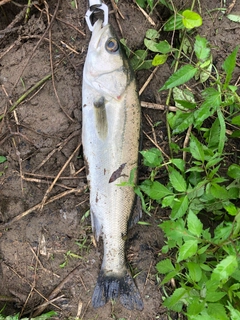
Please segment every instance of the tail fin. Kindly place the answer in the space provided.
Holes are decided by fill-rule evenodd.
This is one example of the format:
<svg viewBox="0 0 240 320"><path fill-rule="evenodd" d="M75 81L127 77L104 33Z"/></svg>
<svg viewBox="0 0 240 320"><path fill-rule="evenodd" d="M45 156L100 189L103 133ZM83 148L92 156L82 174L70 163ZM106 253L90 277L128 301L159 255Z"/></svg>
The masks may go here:
<svg viewBox="0 0 240 320"><path fill-rule="evenodd" d="M136 309L139 310L143 310L143 302L141 298L140 294L131 276L127 271L123 276L119 277L116 275L106 275L102 270L98 277L97 284L94 291L92 298L92 304L95 309L104 305L111 299L113 300L119 297L122 305L126 308L130 310Z"/></svg>

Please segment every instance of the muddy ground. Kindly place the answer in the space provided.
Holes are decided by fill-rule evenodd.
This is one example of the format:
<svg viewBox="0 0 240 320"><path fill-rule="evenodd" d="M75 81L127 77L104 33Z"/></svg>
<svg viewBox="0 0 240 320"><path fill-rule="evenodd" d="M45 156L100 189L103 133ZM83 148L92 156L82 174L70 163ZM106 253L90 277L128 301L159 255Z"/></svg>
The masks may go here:
<svg viewBox="0 0 240 320"><path fill-rule="evenodd" d="M78 316L84 319L167 319L167 312L162 306L163 289L157 283L155 266L158 261L164 238L158 226L163 219L167 219L168 212L160 210L156 207L151 216L144 214L142 221L149 222L150 226L136 225L129 232L126 254L145 305L143 312L125 310L118 301L96 310L91 307L91 297L100 267L102 249L96 249L92 234L89 214L89 195L86 186L86 178L81 145L81 94L82 72L90 35L84 19L88 4L86 0L36 1L30 12L28 22L24 22L26 1L0 1L0 30L6 30L0 33L0 114L6 114L0 122L0 156L5 156L8 160L0 165L0 221L2 227L0 233L0 310L6 303L5 314L12 314L20 311L24 314L53 310L59 314L54 319L72 319ZM196 1L195 10L201 13L204 25L197 31L211 42L215 65L219 68L227 55L234 49L240 38L240 25L227 19L217 8L223 7L223 1L213 0ZM156 26L152 26L133 1L118 0L118 6L125 19L114 13L111 1L106 1L110 9L110 21L120 37L125 37L131 50L141 49L146 30L152 27L160 29L169 16L168 10L162 6L157 5L151 17ZM159 67L141 95L141 100L165 105L166 93L159 94L158 90L170 75L172 59L170 57L165 65ZM155 129L157 144L168 153L164 111L143 108L143 130L153 139L151 123L161 122ZM154 70L138 71L137 78L140 89ZM179 8L188 8L191 2L174 0L173 3ZM37 88L16 105L17 100L35 84ZM143 149L154 146L151 141L143 134ZM240 4L237 0L231 12L240 14ZM172 34L161 32L161 39L171 40ZM54 299L53 304L41 309L37 308L45 302ZM147 176L147 172L142 168L139 173L140 180ZM235 2L226 0L226 8ZM174 314L173 319L181 319L180 315ZM170 293L172 288L166 286L165 290ZM48 75L48 80L38 83ZM50 78L52 70L55 77ZM14 111L6 113L12 107ZM119 24L115 23L117 15Z"/></svg>

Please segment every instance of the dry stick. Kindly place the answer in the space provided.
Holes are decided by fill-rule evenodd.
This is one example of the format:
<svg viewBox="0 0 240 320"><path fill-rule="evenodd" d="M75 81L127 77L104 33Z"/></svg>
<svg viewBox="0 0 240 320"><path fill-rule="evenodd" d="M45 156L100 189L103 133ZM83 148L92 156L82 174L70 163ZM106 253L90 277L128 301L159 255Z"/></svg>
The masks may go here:
<svg viewBox="0 0 240 320"><path fill-rule="evenodd" d="M189 142L190 136L192 129L192 125L190 125L187 131L186 136L184 140L183 147L184 148L182 149L187 148ZM183 159L185 162L186 158L186 154L187 155L186 151L183 151Z"/></svg>
<svg viewBox="0 0 240 320"><path fill-rule="evenodd" d="M1 0L0 2L0 6L1 6L11 1L12 0Z"/></svg>
<svg viewBox="0 0 240 320"><path fill-rule="evenodd" d="M38 259L35 259L34 275L33 279L33 283L32 283L30 291L25 301L20 313L19 317L20 319L28 302L33 292L35 287L36 287L36 279L37 273ZM39 246L38 248L38 255L39 253Z"/></svg>
<svg viewBox="0 0 240 320"><path fill-rule="evenodd" d="M48 184L49 186L49 181L44 180L40 179L32 178L25 177L23 173L21 176L21 177L24 181L33 182L41 184ZM71 187L69 187L65 185L59 183L55 183L57 184L55 185L68 190L74 189Z"/></svg>
<svg viewBox="0 0 240 320"><path fill-rule="evenodd" d="M69 23L68 22L61 19L57 17L56 16L56 20L57 20L65 24L80 33L81 35L86 36L86 34L75 26ZM39 7L38 5L34 4L35 7L42 13L46 14L46 12L40 8ZM49 14L52 18L52 14L49 13Z"/></svg>
<svg viewBox="0 0 240 320"><path fill-rule="evenodd" d="M230 14L230 13L235 5L236 4L236 0L233 0L231 4L229 6L226 12L226 15Z"/></svg>
<svg viewBox="0 0 240 320"><path fill-rule="evenodd" d="M143 132L148 139L163 153L168 160L170 160L170 158L163 150L149 135L144 131Z"/></svg>
<svg viewBox="0 0 240 320"><path fill-rule="evenodd" d="M39 210L41 207L42 209L42 202L41 202L29 209L18 215L8 222L1 225L0 226L1 228L5 228L9 226L13 223L18 221L21 219L34 211ZM84 193L87 189L89 187L85 186L81 188L77 188L65 191L50 198L48 199L50 200L46 201L44 205L46 205L55 201L63 197L73 193Z"/></svg>
<svg viewBox="0 0 240 320"><path fill-rule="evenodd" d="M115 0L111 0L112 5L116 21L122 37L124 37L123 35L123 31L121 25L119 21L119 12L117 7L114 1ZM124 17L122 15L121 16L124 20Z"/></svg>
<svg viewBox="0 0 240 320"><path fill-rule="evenodd" d="M171 111L175 112L179 109L173 106L166 107L168 106L164 105L153 103L143 101L139 102L141 103L141 107L146 108L158 110L161 110L166 111L168 109Z"/></svg>
<svg viewBox="0 0 240 320"><path fill-rule="evenodd" d="M139 95L141 95L148 85L154 76L157 71L159 67L158 65L153 71L150 76L149 76L147 80L139 91Z"/></svg>
<svg viewBox="0 0 240 320"><path fill-rule="evenodd" d="M74 122L74 121L70 115L66 112L64 107L62 105L56 89L54 73L53 61L52 54L52 31L50 27L49 29L49 48L50 64L52 76L52 82L53 88L55 95L56 98L59 106L63 112L67 117L70 121ZM44 1L46 13L47 13L48 24L50 25L50 23L51 23L49 14L48 9L48 5L46 1Z"/></svg>
<svg viewBox="0 0 240 320"><path fill-rule="evenodd" d="M65 169L72 159L73 157L79 149L81 145L81 144L80 142L72 154L63 166L52 183L47 190L43 198L42 203L41 209L42 209L47 199L49 194L52 190L59 177Z"/></svg>
<svg viewBox="0 0 240 320"><path fill-rule="evenodd" d="M49 74L35 84L33 87L28 90L14 103L12 105L8 111L9 112L11 112L27 97L36 89L43 84L49 79L53 76L50 74ZM1 115L0 116L0 121L4 118L4 114L3 114Z"/></svg>
<svg viewBox="0 0 240 320"><path fill-rule="evenodd" d="M22 280L27 283L31 288L32 286L32 285L27 279L23 277L13 268L4 261L2 263L8 268ZM47 298L42 294L35 288L33 290L46 301L48 302ZM58 309L60 309L60 307L56 306L58 305L53 304L52 305Z"/></svg>
<svg viewBox="0 0 240 320"><path fill-rule="evenodd" d="M41 261L38 256L35 252L31 245L30 246L30 242L29 244L28 242L30 249L35 257L36 261L37 259L40 266L44 271L52 274L58 278L60 278L60 276L53 272L47 269L43 266Z"/></svg>
<svg viewBox="0 0 240 320"><path fill-rule="evenodd" d="M135 2L137 1L134 1L136 4L138 8L145 17L149 22L151 25L156 26L155 22L151 19L151 17L138 5L139 4Z"/></svg>
<svg viewBox="0 0 240 320"><path fill-rule="evenodd" d="M37 178L41 179L41 181L43 181L42 179L51 179L51 180L55 179L55 176L45 175L41 174L37 174L30 172L26 172L25 171L24 176L28 175L30 176L37 177L36 179L37 181ZM83 178L84 177L77 177L76 175L81 172L85 169L85 166L82 167L82 168L77 171L74 175L75 176L67 176L59 177L59 180L75 180Z"/></svg>
<svg viewBox="0 0 240 320"><path fill-rule="evenodd" d="M48 300L51 300L55 298L59 293L62 289L65 284L74 276L81 264L80 264L74 268L66 277L66 278L62 280L58 286L52 291L48 298ZM39 306L35 312L34 311L33 317L35 317L41 314L45 310L46 306L45 302L44 304Z"/></svg>
<svg viewBox="0 0 240 320"><path fill-rule="evenodd" d="M60 2L60 0L58 0L54 13L52 17L52 19L50 23L47 27L45 31L37 43L32 52L27 60L14 85L12 89L12 91L14 90L18 83L25 69L29 63L31 59L35 53L38 47L42 41L45 37L48 31L51 27L52 25L58 10Z"/></svg>

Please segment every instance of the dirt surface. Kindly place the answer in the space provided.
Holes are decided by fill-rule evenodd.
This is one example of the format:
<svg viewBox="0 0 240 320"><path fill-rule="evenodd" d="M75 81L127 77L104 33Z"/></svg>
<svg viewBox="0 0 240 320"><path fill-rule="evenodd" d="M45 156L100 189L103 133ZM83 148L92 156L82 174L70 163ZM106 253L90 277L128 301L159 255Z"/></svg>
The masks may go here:
<svg viewBox="0 0 240 320"><path fill-rule="evenodd" d="M155 268L164 240L163 235L158 225L169 214L157 208L153 211L152 216L144 215L143 220L151 226L137 225L129 230L126 252L137 285L144 301L144 308L142 312L125 310L118 301L96 310L91 307L91 298L101 263L102 249L96 248L92 235L90 218L87 213L89 209L89 200L81 144L81 92L82 70L90 35L84 19L89 2L77 0L77 8L72 7L71 1L40 1L32 8L28 21L24 23L26 1L9 2L1 6L0 0L0 30L6 30L0 36L0 114L6 114L0 122L0 156L6 156L7 161L0 165L0 222L3 227L0 231L0 310L6 303L5 314L12 314L18 312L34 314L37 308L47 300L57 299L43 311L56 310L58 314L55 319L72 319L78 316L84 319L167 319L167 312L162 306L162 290L157 283ZM218 69L227 55L234 49L240 38L240 25L229 20L218 10L213 10L223 6L222 2L217 0L203 0L194 8L203 16L203 25L198 32L207 38L211 45L215 63ZM120 37L125 37L131 50L141 49L146 30L152 26L133 1L118 0L118 6L125 19L119 17L118 21L122 29L121 35L110 0L106 2L111 10L110 21ZM158 90L164 83L171 73L171 57L168 62L159 68L141 95L142 101L164 104L166 99L165 93L159 94ZM167 153L167 142L164 112L143 108L143 131L153 138L150 122L160 122L155 131L157 142ZM155 24L154 29L160 29L169 14L168 10L162 6L157 6L151 16ZM139 88L141 88L154 69L137 72ZM14 108L16 102L26 92L47 76L48 80L39 85ZM180 8L187 8L191 1L172 1ZM143 148L153 147L152 142L143 135ZM240 4L237 0L232 10L236 14L240 12ZM172 35L165 32L160 37L171 39ZM140 169L140 180L146 176L144 169ZM7 113L13 104L14 111ZM232 1L226 1L227 9ZM173 319L178 319L180 315L173 315ZM49 28L49 20L53 19ZM54 69L54 77L50 76Z"/></svg>

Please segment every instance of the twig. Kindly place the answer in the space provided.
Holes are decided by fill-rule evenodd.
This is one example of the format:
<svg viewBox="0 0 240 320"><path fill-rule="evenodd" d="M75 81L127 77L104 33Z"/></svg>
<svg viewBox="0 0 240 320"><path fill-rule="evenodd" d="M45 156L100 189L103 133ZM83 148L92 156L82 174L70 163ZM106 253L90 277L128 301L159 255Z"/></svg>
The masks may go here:
<svg viewBox="0 0 240 320"><path fill-rule="evenodd" d="M158 65L153 71L146 81L142 87L139 91L139 95L141 95L148 85L154 76L157 71L159 67Z"/></svg>
<svg viewBox="0 0 240 320"><path fill-rule="evenodd" d="M138 8L148 21L152 26L156 26L155 22L151 19L151 17L138 5L139 4L135 2L137 1L134 1L136 4Z"/></svg>
<svg viewBox="0 0 240 320"><path fill-rule="evenodd" d="M143 132L148 139L163 153L168 160L170 160L170 158L163 150L149 135L144 131Z"/></svg>
<svg viewBox="0 0 240 320"><path fill-rule="evenodd" d="M56 14L57 14L60 2L60 0L58 0L57 3L54 13L52 17L52 19L50 23L47 27L45 31L37 43L32 51L32 52L28 58L15 83L12 89L12 91L14 90L18 83L26 67L28 66L29 62L35 53L38 47L42 41L45 37L48 31L51 27L55 18Z"/></svg>
<svg viewBox="0 0 240 320"><path fill-rule="evenodd" d="M162 105L154 103L147 102L143 101L141 101L141 107L146 108L158 110L161 110L166 111L168 108L170 112L171 111L175 112L179 109L173 106L171 106L167 107L166 105Z"/></svg>
<svg viewBox="0 0 240 320"><path fill-rule="evenodd" d="M68 165L72 159L73 157L79 149L81 145L81 143L79 143L75 150L74 150L72 154L63 166L52 183L47 190L43 198L41 207L42 209L47 199L49 194L52 190L59 177Z"/></svg>
<svg viewBox="0 0 240 320"><path fill-rule="evenodd" d="M20 275L14 268L9 265L4 261L2 263L8 268L22 280L27 283L31 288L32 286L32 284L25 278ZM33 290L46 301L47 301L47 298L42 294L35 288ZM52 305L58 309L60 309L57 305L53 304Z"/></svg>
<svg viewBox="0 0 240 320"><path fill-rule="evenodd" d="M86 189L87 191L87 186L85 186L81 188L77 188L65 191L50 198L46 201L44 205L46 206L46 205L55 201L70 194L75 193L79 194L80 193L84 193ZM41 207L42 209L42 202L41 202L29 209L18 215L8 222L1 225L0 224L1 229L2 227L5 228L12 224L13 223L18 221L21 219L34 211L39 210Z"/></svg>
<svg viewBox="0 0 240 320"><path fill-rule="evenodd" d="M12 0L1 0L0 2L0 6L1 6L11 1Z"/></svg>
<svg viewBox="0 0 240 320"><path fill-rule="evenodd" d="M64 286L75 274L78 270L78 269L81 264L80 264L74 268L59 284L51 293L48 298L48 300L51 300L55 298L60 292ZM44 311L46 307L46 303L42 304L43 305L38 306L37 310L34 312L33 317L35 317L39 315Z"/></svg>
<svg viewBox="0 0 240 320"><path fill-rule="evenodd" d="M187 131L186 136L184 140L183 147L183 149L187 148L189 142L190 136L192 129L192 125L190 125ZM183 151L183 159L185 162L187 153L186 151Z"/></svg>
<svg viewBox="0 0 240 320"><path fill-rule="evenodd" d="M35 84L33 87L28 90L14 103L12 105L8 111L9 112L11 112L23 101L34 91L48 80L53 76L50 74L49 74ZM5 115L3 114L1 115L0 116L0 122L3 119Z"/></svg>

